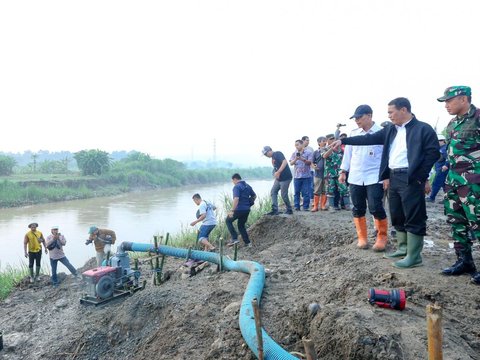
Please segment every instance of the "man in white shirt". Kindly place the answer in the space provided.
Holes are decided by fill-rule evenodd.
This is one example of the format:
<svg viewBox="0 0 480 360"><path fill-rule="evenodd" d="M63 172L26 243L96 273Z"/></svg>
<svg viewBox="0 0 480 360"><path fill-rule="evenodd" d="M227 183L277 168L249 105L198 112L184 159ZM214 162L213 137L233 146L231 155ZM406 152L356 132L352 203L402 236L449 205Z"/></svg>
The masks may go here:
<svg viewBox="0 0 480 360"><path fill-rule="evenodd" d="M199 207L196 214L197 219L190 223L191 226L194 226L198 223L202 222L197 237L197 241L203 245L205 251L214 251L216 247L209 242L209 236L210 234L217 224L217 220L214 211L216 206L206 201L202 200L201 196L197 192L192 198L195 204Z"/></svg>
<svg viewBox="0 0 480 360"><path fill-rule="evenodd" d="M374 216L375 226L377 230L377 235L375 243L373 246L373 251L384 251L387 242L388 222L385 210L383 205L384 185L387 186L388 181L382 182L378 182L382 153L383 149L383 145L360 146L346 145L344 151L339 181L345 184L347 172L351 198L353 206L352 211L358 239L357 247L361 249L367 249L368 245L367 222L365 217L368 203L369 212ZM373 111L369 105L361 105L356 108L355 112L349 119L355 119L358 128L352 131L350 136L359 136L377 132L383 128L374 123L372 117Z"/></svg>

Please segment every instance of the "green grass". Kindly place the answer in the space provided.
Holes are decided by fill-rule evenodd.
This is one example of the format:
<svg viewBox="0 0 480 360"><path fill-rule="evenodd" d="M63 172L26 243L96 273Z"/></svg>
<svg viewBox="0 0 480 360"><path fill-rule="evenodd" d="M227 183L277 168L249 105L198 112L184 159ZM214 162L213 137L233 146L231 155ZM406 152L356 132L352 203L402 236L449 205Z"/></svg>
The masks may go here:
<svg viewBox="0 0 480 360"><path fill-rule="evenodd" d="M15 286L23 279L29 276L29 270L28 265L23 261L19 267L13 267L9 265L3 270L0 263L0 300L6 299ZM42 263L40 274L43 275L50 275L50 268L44 261Z"/></svg>
<svg viewBox="0 0 480 360"><path fill-rule="evenodd" d="M6 267L5 269L0 271L0 300L5 299L10 293L15 285L28 275L29 271L27 265L23 265L19 268L14 268L10 266Z"/></svg>

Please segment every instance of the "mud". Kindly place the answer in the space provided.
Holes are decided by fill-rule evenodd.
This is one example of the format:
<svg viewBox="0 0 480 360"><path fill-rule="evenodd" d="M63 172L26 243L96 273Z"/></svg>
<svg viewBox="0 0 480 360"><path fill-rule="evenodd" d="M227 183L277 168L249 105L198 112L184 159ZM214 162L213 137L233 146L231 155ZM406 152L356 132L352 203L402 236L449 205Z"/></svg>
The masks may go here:
<svg viewBox="0 0 480 360"><path fill-rule="evenodd" d="M319 359L428 359L425 306L435 302L443 307L443 354L445 359L480 359L480 287L471 284L469 276L447 277L440 275L441 268L451 265L456 259L449 243L449 226L445 223L441 204L427 204L429 215L426 245L423 254L424 266L406 270L393 268L390 260L371 250L358 250L355 245L355 232L350 211L298 212L293 215L265 216L249 229L254 248L240 248L239 257L264 264L267 273L266 284L261 304L263 325L272 338L290 352L303 353L302 337L313 339ZM145 290L98 307L81 305L79 300L83 291L82 283L64 274L59 288L50 287L48 276L43 276L39 284L32 286L24 280L8 298L0 303L0 329L3 333L4 348L0 353L1 359L251 359L255 358L244 342L238 326L239 306L249 277L245 274L216 271L216 265L209 266L192 278L184 275L183 260L168 258L166 263L169 279L160 286L154 286L148 264L142 266L142 277L148 280ZM367 300L368 288L386 289L401 288L407 291L407 304L404 311L372 307ZM473 253L477 263L480 267L480 255L477 247ZM394 247L393 237L389 239L389 249ZM369 232L373 233L373 221L369 222ZM84 266L84 270L94 266L91 262Z"/></svg>

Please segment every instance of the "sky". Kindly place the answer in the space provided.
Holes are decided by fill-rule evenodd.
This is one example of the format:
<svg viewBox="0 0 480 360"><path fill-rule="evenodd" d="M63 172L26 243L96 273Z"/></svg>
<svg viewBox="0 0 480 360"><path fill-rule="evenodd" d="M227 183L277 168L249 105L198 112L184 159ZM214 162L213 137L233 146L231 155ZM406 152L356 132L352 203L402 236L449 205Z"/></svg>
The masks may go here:
<svg viewBox="0 0 480 360"><path fill-rule="evenodd" d="M334 131L337 123L347 124L343 131L348 133L356 127L349 118L360 103L372 105L374 120L379 123L387 120L387 102L401 96L409 98L415 116L442 131L450 119L442 103L435 101L449 85L471 85L474 105L480 90L480 48L478 44L480 1L410 0L265 1L191 0L177 1L51 1L0 1L0 117L3 127L0 136L0 151L8 152L100 149L109 152L117 150L138 150L159 159L172 158L181 161L227 161L248 166L270 165L260 151L265 144L288 155L295 151L294 141L306 134L314 145L317 137Z"/></svg>

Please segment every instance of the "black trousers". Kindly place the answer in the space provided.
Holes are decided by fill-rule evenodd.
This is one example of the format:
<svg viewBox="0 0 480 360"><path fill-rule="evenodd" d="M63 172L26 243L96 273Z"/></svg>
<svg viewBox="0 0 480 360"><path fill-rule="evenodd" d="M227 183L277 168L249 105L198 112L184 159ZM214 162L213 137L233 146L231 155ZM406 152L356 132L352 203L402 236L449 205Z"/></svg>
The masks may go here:
<svg viewBox="0 0 480 360"><path fill-rule="evenodd" d="M41 262L42 252L41 250L37 252L28 252L29 260L29 268L33 268L35 262L36 267L40 267L41 266Z"/></svg>
<svg viewBox="0 0 480 360"><path fill-rule="evenodd" d="M426 221L427 217L425 199L425 182L414 181L413 183L408 184L408 175L406 171L402 172L396 172L392 170L390 173L389 202L390 214L392 225L397 231L406 232L422 236L426 234Z"/></svg>
<svg viewBox="0 0 480 360"><path fill-rule="evenodd" d="M364 185L349 184L350 195L353 206L352 210L353 216L358 218L366 216L367 204L370 213L377 219L382 220L386 218L386 213L383 204L383 197L384 195L383 184L378 184Z"/></svg>
<svg viewBox="0 0 480 360"><path fill-rule="evenodd" d="M230 233L232 240L237 240L238 234L234 227L233 222L238 220L238 230L241 235L244 242L246 244L250 243L249 237L245 226L249 215L250 211L234 211L233 216L226 218L226 226Z"/></svg>

